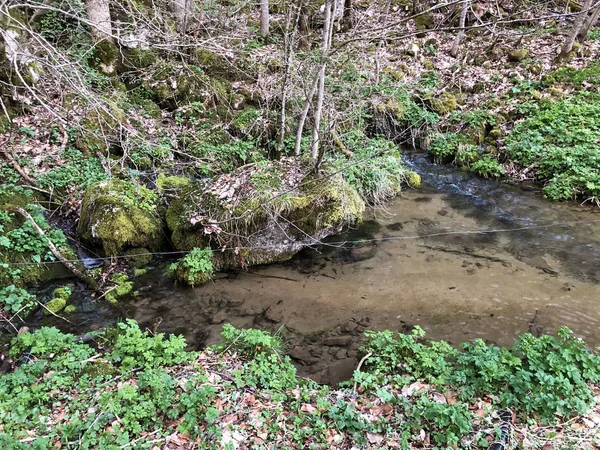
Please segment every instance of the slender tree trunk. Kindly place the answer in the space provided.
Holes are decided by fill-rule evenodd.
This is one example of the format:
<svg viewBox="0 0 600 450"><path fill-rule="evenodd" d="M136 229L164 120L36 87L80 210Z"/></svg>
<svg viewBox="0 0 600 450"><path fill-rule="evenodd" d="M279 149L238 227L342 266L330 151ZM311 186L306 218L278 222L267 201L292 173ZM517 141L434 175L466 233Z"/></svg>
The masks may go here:
<svg viewBox="0 0 600 450"><path fill-rule="evenodd" d="M323 64L319 73L317 99L312 137L311 154L311 158L316 159L319 153L320 139L320 126L321 122L324 98L324 88L326 64ZM333 25L332 3L331 0L327 0L325 4L325 15L323 29L323 39L321 47L322 55L322 61L325 61L329 49Z"/></svg>
<svg viewBox="0 0 600 450"><path fill-rule="evenodd" d="M577 39L579 42L583 42L587 36L589 31L597 22L600 17L600 1L590 13L582 25L577 35Z"/></svg>
<svg viewBox="0 0 600 450"><path fill-rule="evenodd" d="M118 52L112 36L112 28L109 4L108 0L86 0L86 6L88 19L92 24L90 31L95 45L94 52L94 56L99 60L98 67L103 73L111 75L115 73Z"/></svg>
<svg viewBox="0 0 600 450"><path fill-rule="evenodd" d="M465 33L466 18L469 6L470 6L470 0L463 0L463 3L460 18L460 29L453 43L450 53L452 57L456 58L460 49L460 45Z"/></svg>
<svg viewBox="0 0 600 450"><path fill-rule="evenodd" d="M352 0L345 0L344 2L344 6L342 22L342 28L346 31L350 30L353 26L353 19Z"/></svg>
<svg viewBox="0 0 600 450"><path fill-rule="evenodd" d="M296 156L300 156L301 148L301 142L305 123L307 118L308 112L310 109L313 97L316 91L318 84L319 76L313 82L311 89L306 98L304 107L302 112L299 118L298 125L296 136L295 148L294 152ZM320 69L319 72L320 75Z"/></svg>
<svg viewBox="0 0 600 450"><path fill-rule="evenodd" d="M576 39L585 21L589 14L589 10L593 0L585 0L585 1L582 7L582 11L586 11L581 13L577 16L570 32L564 44L558 57L559 61L567 58L572 49Z"/></svg>
<svg viewBox="0 0 600 450"><path fill-rule="evenodd" d="M269 23L270 19L269 8L269 0L260 0L260 35L264 38L268 37L269 31Z"/></svg>
<svg viewBox="0 0 600 450"><path fill-rule="evenodd" d="M189 0L173 0L172 7L178 33L185 34L188 27L188 19L190 12L188 11L189 7Z"/></svg>
<svg viewBox="0 0 600 450"><path fill-rule="evenodd" d="M294 4L290 4L288 11L288 15L286 23L286 27L284 37L284 43L285 63L282 84L281 102L280 131L278 145L275 157L279 159L283 150L286 128L286 112L288 88L288 83L290 68L292 63L293 55L294 38L296 33L300 9L297 7L297 13L293 25L292 22L292 16L294 8ZM290 27L292 27L292 31L290 33Z"/></svg>
<svg viewBox="0 0 600 450"><path fill-rule="evenodd" d="M298 46L301 51L306 51L310 50L310 35L309 14L307 0L300 0L300 4L299 6L300 10L299 17L299 42Z"/></svg>

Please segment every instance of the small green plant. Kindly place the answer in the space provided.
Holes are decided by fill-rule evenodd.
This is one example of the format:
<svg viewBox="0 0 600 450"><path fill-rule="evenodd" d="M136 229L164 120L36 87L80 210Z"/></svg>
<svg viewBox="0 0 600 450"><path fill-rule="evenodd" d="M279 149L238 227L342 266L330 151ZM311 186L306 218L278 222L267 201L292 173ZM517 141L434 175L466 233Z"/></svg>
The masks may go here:
<svg viewBox="0 0 600 450"><path fill-rule="evenodd" d="M211 249L205 249L195 248L188 254L177 262L169 265L169 272L176 280L192 286L203 284L211 280L215 270L212 260L213 253Z"/></svg>
<svg viewBox="0 0 600 450"><path fill-rule="evenodd" d="M66 149L61 154L61 159L65 162L61 166L53 168L47 172L40 175L38 179L39 186L44 189L48 189L52 188L60 190L64 190L68 188L77 187L83 189L95 182L107 179L107 176L99 160L93 157L84 155L76 149Z"/></svg>
<svg viewBox="0 0 600 450"><path fill-rule="evenodd" d="M330 162L335 170L341 170L344 178L364 199L373 204L378 204L398 194L401 190L402 184L406 182L408 171L404 166L399 148L394 142L383 138L368 138L361 131L353 130L342 136L343 144L353 151L351 159L342 158L336 153Z"/></svg>

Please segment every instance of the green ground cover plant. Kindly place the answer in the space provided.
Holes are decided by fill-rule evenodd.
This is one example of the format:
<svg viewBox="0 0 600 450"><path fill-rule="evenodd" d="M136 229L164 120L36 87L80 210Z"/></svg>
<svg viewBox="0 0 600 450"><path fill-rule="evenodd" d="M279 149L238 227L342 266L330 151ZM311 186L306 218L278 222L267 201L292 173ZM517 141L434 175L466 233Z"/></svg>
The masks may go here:
<svg viewBox="0 0 600 450"><path fill-rule="evenodd" d="M296 376L296 369L284 352L284 333L271 334L257 329L239 330L228 324L223 327L221 344L203 352L187 352L184 338L148 333L130 319L115 328L96 335L92 346L54 328L42 328L32 333L23 333L15 338L9 353L19 363L13 372L0 376L0 444L11 449L60 447L65 448L148 448L157 443L170 441L207 449L231 448L232 435L259 448L330 448L334 446L373 446L409 449L426 438L432 448L487 448L496 437L491 411L508 406L528 421L539 419L550 424L586 411L592 404L592 384L599 382L600 358L564 327L556 336L522 335L512 348L501 348L476 341L455 349L444 342L427 342L420 327L408 335L369 331L365 363L347 384L336 390ZM471 411L483 399L489 407L485 420Z"/></svg>

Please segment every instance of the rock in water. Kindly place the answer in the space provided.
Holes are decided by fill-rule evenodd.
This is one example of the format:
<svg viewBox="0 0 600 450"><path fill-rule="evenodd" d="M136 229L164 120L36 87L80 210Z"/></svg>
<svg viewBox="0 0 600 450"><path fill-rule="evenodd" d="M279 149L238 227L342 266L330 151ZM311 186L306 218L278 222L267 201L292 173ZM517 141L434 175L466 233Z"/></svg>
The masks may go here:
<svg viewBox="0 0 600 450"><path fill-rule="evenodd" d="M313 244L332 234L339 233L345 226L355 224L361 220L365 205L357 193L339 175L314 174L311 165L291 160L282 160L253 165L222 176L207 185L195 184L183 192L179 198L172 202L167 212L167 224L172 233L172 242L178 250L209 247L216 250L226 248L227 252L214 252L215 269L222 269L282 261L290 258L303 247Z"/></svg>
<svg viewBox="0 0 600 450"><path fill-rule="evenodd" d="M130 248L143 247L156 251L161 245L163 238L163 223L157 211L157 195L152 191L142 186L136 186L126 181L115 179L93 183L87 189L83 200L78 232L81 239L91 244L101 246L107 256L117 255Z"/></svg>

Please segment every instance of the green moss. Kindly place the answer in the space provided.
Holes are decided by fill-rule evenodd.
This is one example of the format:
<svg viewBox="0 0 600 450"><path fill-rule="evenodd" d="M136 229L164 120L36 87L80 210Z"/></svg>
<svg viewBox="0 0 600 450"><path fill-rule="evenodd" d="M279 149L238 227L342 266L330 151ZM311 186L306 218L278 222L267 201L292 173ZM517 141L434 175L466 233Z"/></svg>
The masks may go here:
<svg viewBox="0 0 600 450"><path fill-rule="evenodd" d="M118 299L131 293L133 289L134 283L125 273L118 273L111 276L111 281L115 284L107 293L105 297L109 303L114 304L118 303Z"/></svg>
<svg viewBox="0 0 600 450"><path fill-rule="evenodd" d="M64 298L58 297L51 299L50 301L45 304L44 314L47 315L51 315L52 313L56 314L62 310L66 307L67 302Z"/></svg>
<svg viewBox="0 0 600 450"><path fill-rule="evenodd" d="M81 370L80 376L87 376L93 379L98 377L109 378L113 378L120 373L118 369L112 365L106 362L102 361L95 361L90 363L86 364L82 371Z"/></svg>
<svg viewBox="0 0 600 450"><path fill-rule="evenodd" d="M72 294L72 289L68 286L63 286L65 287L58 288L53 291L53 298L60 298L65 300L65 302L69 300Z"/></svg>
<svg viewBox="0 0 600 450"><path fill-rule="evenodd" d="M158 53L154 49L150 48L145 49L138 47L132 48L122 47L120 54L121 58L119 71L124 71L132 69L141 69L146 68L156 63L159 57Z"/></svg>
<svg viewBox="0 0 600 450"><path fill-rule="evenodd" d="M150 250L146 248L134 248L126 251L124 254L126 256L126 260L130 266L136 268L140 268L145 266L149 264L152 260L152 256Z"/></svg>
<svg viewBox="0 0 600 450"><path fill-rule="evenodd" d="M421 14L415 18L415 23L417 30L426 30L433 29L435 25L434 21L434 17L432 13L428 12L429 13L425 13Z"/></svg>
<svg viewBox="0 0 600 450"><path fill-rule="evenodd" d="M93 57L91 60L91 65L106 75L114 75L116 72L116 67L119 51L115 43L112 39L105 39L95 44L93 52Z"/></svg>
<svg viewBox="0 0 600 450"><path fill-rule="evenodd" d="M183 176L167 176L163 173L160 173L157 178L156 185L159 191L168 190L180 190L189 186L191 182L189 179Z"/></svg>
<svg viewBox="0 0 600 450"><path fill-rule="evenodd" d="M133 272L135 277L139 277L144 275L147 273L147 269L137 268L135 268Z"/></svg>
<svg viewBox="0 0 600 450"><path fill-rule="evenodd" d="M67 313L73 313L77 311L77 307L73 305L67 305L64 310L66 314Z"/></svg>
<svg viewBox="0 0 600 450"><path fill-rule="evenodd" d="M523 48L521 49L516 49L511 51L508 55L508 57L509 61L514 62L520 62L527 58L528 57L530 53L529 49Z"/></svg>
<svg viewBox="0 0 600 450"><path fill-rule="evenodd" d="M433 98L426 101L431 110L438 114L442 115L453 111L457 109L458 105L456 97L451 93L447 92L443 92L439 98Z"/></svg>
<svg viewBox="0 0 600 450"><path fill-rule="evenodd" d="M157 195L143 186L135 186L128 182L120 180L113 179L90 185L85 194L83 202L78 230L79 236L87 242L101 246L106 255L117 255L127 248L138 247L147 247L153 250L158 249L162 242L162 221L157 212Z"/></svg>
<svg viewBox="0 0 600 450"><path fill-rule="evenodd" d="M407 184L411 187L416 189L420 187L421 185L421 177L418 173L414 172L409 172L407 176Z"/></svg>

